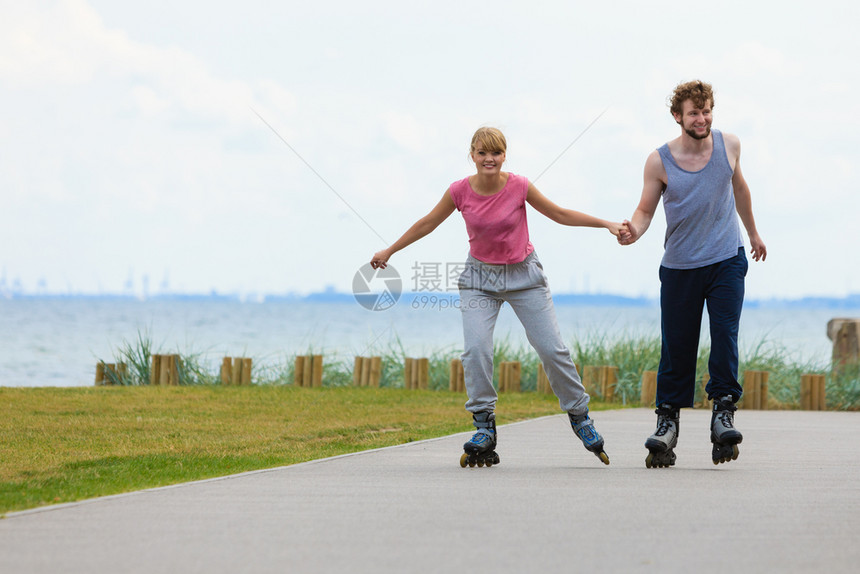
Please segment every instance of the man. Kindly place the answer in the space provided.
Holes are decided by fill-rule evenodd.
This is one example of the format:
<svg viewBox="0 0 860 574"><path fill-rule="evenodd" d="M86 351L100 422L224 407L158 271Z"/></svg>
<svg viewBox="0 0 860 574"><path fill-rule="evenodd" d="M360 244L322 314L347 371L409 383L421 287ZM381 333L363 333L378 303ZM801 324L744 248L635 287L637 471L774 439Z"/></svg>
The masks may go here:
<svg viewBox="0 0 860 574"><path fill-rule="evenodd" d="M623 245L632 244L647 231L662 196L667 223L664 255L660 266L662 350L657 382L657 429L645 444L649 451L646 468L674 466L679 426L679 408L693 406L697 356L703 309L707 305L710 321L711 352L708 367L710 379L706 389L713 404L711 423L712 456L714 464L736 460L742 435L734 426L733 415L743 390L738 381L738 328L744 293L744 280L748 265L738 221L738 214L749 236L752 258L757 261L766 259L767 249L757 231L752 211L750 191L740 168L740 142L736 136L711 129L714 100L712 87L700 80L679 84L674 91L670 108L672 116L681 128L681 135L649 154L644 171L644 184L639 206L617 240Z"/></svg>

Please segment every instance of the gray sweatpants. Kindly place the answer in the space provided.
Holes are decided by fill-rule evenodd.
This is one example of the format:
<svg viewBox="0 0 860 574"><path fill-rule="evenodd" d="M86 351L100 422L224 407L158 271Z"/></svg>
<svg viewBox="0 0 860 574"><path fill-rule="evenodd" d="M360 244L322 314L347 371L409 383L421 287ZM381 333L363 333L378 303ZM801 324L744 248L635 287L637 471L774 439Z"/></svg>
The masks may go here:
<svg viewBox="0 0 860 574"><path fill-rule="evenodd" d="M468 400L465 409L472 413L494 410L498 395L493 386L493 332L500 308L506 301L510 304L525 329L529 343L533 346L543 364L552 389L558 398L562 410L576 414L586 413L589 400L568 349L562 339L546 277L537 255L533 252L521 263L506 265L489 265L469 256L458 283L464 335L464 351L462 358Z"/></svg>

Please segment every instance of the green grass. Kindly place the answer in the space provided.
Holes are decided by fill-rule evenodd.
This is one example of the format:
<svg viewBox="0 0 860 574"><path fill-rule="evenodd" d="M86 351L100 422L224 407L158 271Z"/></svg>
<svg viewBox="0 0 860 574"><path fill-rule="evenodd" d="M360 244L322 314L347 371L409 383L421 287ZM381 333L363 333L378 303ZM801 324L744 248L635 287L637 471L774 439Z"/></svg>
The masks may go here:
<svg viewBox="0 0 860 574"><path fill-rule="evenodd" d="M281 466L336 455L415 441L470 430L472 421L464 409L465 395L443 391L405 391L401 389L341 388L304 389L281 385L256 385L248 387L223 387L217 384L173 387L131 386L76 388L0 388L0 513L253 470ZM561 412L556 398L548 394L503 394L496 413L500 424Z"/></svg>

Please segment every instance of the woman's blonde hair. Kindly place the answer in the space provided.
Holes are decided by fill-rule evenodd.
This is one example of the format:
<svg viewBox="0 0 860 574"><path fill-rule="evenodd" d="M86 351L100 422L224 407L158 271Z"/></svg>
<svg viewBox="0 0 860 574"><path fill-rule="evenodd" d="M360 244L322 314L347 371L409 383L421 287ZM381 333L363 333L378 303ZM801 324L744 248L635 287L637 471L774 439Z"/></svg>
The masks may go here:
<svg viewBox="0 0 860 574"><path fill-rule="evenodd" d="M499 129L491 127L480 127L475 133L471 141L470 154L476 150L476 144L480 141L482 146L485 151L506 153L506 141L505 137Z"/></svg>

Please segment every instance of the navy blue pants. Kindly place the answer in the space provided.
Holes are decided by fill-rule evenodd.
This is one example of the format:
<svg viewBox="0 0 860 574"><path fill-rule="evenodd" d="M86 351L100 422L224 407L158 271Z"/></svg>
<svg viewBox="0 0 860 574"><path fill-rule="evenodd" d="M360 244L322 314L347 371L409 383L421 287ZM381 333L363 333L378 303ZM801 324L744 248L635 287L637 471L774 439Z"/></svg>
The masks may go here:
<svg viewBox="0 0 860 574"><path fill-rule="evenodd" d="M735 257L704 267L683 270L660 267L662 349L657 381L656 402L657 406L667 404L677 408L693 406L696 378L696 367L703 309L707 305L710 323L711 350L708 365L710 380L706 388L710 399L731 395L736 403L742 394L742 388L738 381L738 330L744 295L744 280L749 265L742 246Z"/></svg>

